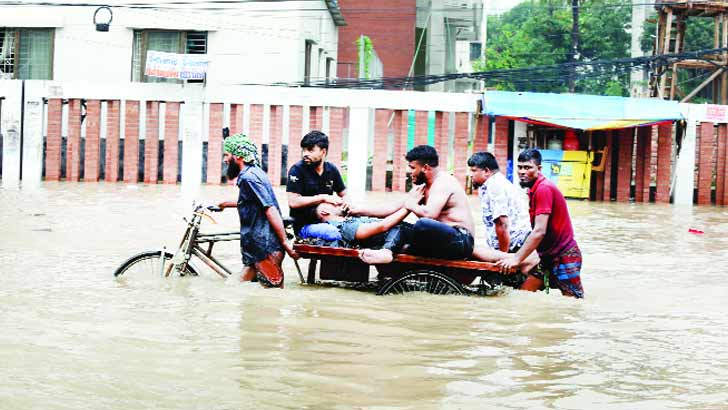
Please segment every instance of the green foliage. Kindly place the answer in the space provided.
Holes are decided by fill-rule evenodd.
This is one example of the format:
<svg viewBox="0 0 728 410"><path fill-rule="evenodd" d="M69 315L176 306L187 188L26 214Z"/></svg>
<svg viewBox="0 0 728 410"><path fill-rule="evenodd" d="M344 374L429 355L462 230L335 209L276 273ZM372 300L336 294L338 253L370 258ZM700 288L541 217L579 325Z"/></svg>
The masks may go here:
<svg viewBox="0 0 728 410"><path fill-rule="evenodd" d="M368 36L362 35L355 42L356 47L357 45L358 54L361 53L361 49L362 47L361 42L363 39L364 45L363 44L364 51L363 49L364 54L363 58L364 66L364 75L366 79L370 78L370 66L373 55L373 43ZM357 64L357 73L359 69L358 65L360 61L362 61L361 55L358 55Z"/></svg>
<svg viewBox="0 0 728 410"><path fill-rule="evenodd" d="M568 62L571 45L572 12L569 0L532 0L520 4L500 16L489 16L488 21L488 38L485 64L480 60L473 67L478 71L554 65ZM631 7L627 4L623 7L614 7L614 0L581 0L580 5L579 29L580 43L577 61L586 61L629 57L630 36L628 32L631 16ZM576 92L594 94L627 95L629 76L613 74L581 79L576 81ZM505 90L552 92L563 92L567 90L568 72L559 73L559 81L544 81L536 76L518 84L504 80L489 82L488 87Z"/></svg>

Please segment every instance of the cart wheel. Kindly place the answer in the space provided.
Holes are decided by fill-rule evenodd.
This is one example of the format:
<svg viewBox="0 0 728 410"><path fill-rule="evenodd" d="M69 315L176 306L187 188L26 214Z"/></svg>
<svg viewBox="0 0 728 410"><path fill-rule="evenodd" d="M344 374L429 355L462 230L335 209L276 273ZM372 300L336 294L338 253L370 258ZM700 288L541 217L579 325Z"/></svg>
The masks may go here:
<svg viewBox="0 0 728 410"><path fill-rule="evenodd" d="M462 287L451 278L438 272L426 270L414 270L406 273L401 277L390 280L384 284L377 294L379 295L402 294L412 292L426 292L431 294L444 295L460 295L464 294Z"/></svg>

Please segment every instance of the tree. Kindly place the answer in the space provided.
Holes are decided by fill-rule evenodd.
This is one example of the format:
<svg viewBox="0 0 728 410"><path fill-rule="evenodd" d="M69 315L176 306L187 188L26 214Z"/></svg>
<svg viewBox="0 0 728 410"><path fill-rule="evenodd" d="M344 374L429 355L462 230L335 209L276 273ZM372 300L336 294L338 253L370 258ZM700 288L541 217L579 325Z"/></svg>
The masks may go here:
<svg viewBox="0 0 728 410"><path fill-rule="evenodd" d="M475 70L480 71L555 65L567 63L571 54L572 0L532 0L520 4L500 16L490 16L488 20L488 37L485 64L482 60L475 63ZM576 61L587 61L628 57L630 41L629 26L632 6L615 4L613 0L581 0L579 8L579 40ZM568 88L569 70L563 69L489 81L486 86L506 90L553 92L565 92ZM575 88L576 92L596 94L627 95L628 85L628 74L618 73L591 73L587 71L577 74Z"/></svg>

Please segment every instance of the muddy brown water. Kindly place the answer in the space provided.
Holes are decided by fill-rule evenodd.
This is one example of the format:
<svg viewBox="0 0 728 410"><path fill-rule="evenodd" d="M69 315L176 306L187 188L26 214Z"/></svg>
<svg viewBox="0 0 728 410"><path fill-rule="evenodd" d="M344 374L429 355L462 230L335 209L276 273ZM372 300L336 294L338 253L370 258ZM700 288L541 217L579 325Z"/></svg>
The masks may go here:
<svg viewBox="0 0 728 410"><path fill-rule="evenodd" d="M0 409L480 409L484 408L633 409L728 409L728 211L712 207L683 208L658 205L569 202L578 241L585 256L583 279L587 298L579 302L552 294L514 292L490 298L419 295L383 297L346 289L300 286L292 264L287 262L286 290L269 290L208 275L170 280L115 280L111 273L122 261L138 251L176 245L191 203L177 186L135 186L100 184L46 183L39 190L0 191ZM204 186L198 196L212 201L236 196L232 187ZM218 215L218 225L207 225L210 231L234 231L238 224L234 210ZM239 268L237 244L227 244L219 253L229 266ZM397 194L371 194L367 200L383 201ZM690 227L706 231L704 235L688 234ZM471 208L478 213L475 197Z"/></svg>

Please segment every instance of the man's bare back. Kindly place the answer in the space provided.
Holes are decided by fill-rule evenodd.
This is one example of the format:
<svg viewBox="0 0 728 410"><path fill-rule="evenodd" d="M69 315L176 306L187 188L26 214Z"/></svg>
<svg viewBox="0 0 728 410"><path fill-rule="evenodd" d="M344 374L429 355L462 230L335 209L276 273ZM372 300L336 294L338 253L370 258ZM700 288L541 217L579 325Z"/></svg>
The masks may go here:
<svg viewBox="0 0 728 410"><path fill-rule="evenodd" d="M429 201L442 201L444 197L445 202L438 216L431 218L451 226L460 226L465 228L472 233L474 233L474 223L467 199L467 195L455 177L445 172L438 172L432 183L429 187L425 183L424 192L424 204L427 205Z"/></svg>

